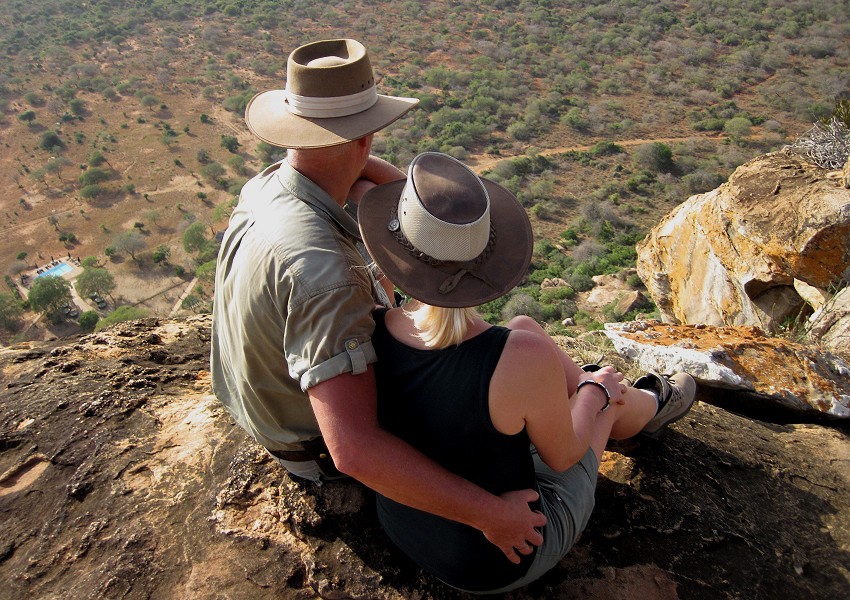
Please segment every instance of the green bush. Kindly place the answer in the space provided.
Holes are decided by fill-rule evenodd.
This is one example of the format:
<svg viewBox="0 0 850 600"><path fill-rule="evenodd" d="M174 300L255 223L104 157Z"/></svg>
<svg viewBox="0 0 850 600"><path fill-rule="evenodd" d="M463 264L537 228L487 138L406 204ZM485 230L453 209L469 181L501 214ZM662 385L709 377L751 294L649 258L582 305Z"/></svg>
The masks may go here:
<svg viewBox="0 0 850 600"><path fill-rule="evenodd" d="M698 131L722 131L725 125L726 121L725 119L715 118L708 118L697 122L694 124L694 128Z"/></svg>
<svg viewBox="0 0 850 600"><path fill-rule="evenodd" d="M81 173L78 179L79 183L84 186L101 183L110 179L112 175L110 170L97 167L91 167Z"/></svg>
<svg viewBox="0 0 850 600"><path fill-rule="evenodd" d="M209 241L206 236L206 226L202 223L197 221L190 224L184 231L182 237L182 244L185 251L190 253L201 252L205 247Z"/></svg>
<svg viewBox="0 0 850 600"><path fill-rule="evenodd" d="M636 147L633 157L634 162L641 168L656 172L669 172L673 170L674 166L672 158L672 150L668 145L660 142L647 143Z"/></svg>
<svg viewBox="0 0 850 600"><path fill-rule="evenodd" d="M271 163L282 159L286 154L286 150L282 148L263 142L259 142L256 149L259 157L263 163Z"/></svg>
<svg viewBox="0 0 850 600"><path fill-rule="evenodd" d="M40 95L35 92L28 92L23 95L24 100L30 105L36 107L44 105L44 99Z"/></svg>
<svg viewBox="0 0 850 600"><path fill-rule="evenodd" d="M682 176L682 182L690 194L697 194L706 192L714 189L723 183L726 179L718 173L701 170Z"/></svg>
<svg viewBox="0 0 850 600"><path fill-rule="evenodd" d="M616 143L608 141L600 141L591 148L589 152L592 156L599 156L619 154L623 153L624 149Z"/></svg>
<svg viewBox="0 0 850 600"><path fill-rule="evenodd" d="M229 158L227 162L228 166L234 170L237 174L241 175L245 175L246 173L245 161L243 157L238 155L234 155Z"/></svg>
<svg viewBox="0 0 850 600"><path fill-rule="evenodd" d="M239 115L244 117L245 109L248 103L256 93L253 89L249 89L237 94L229 97L223 101L223 107L228 111L236 113Z"/></svg>
<svg viewBox="0 0 850 600"><path fill-rule="evenodd" d="M508 321L517 316L525 315L537 321L544 321L544 311L543 306L528 293L518 293L513 295L503 307L501 313L502 321Z"/></svg>
<svg viewBox="0 0 850 600"><path fill-rule="evenodd" d="M543 289L540 292L540 302L544 304L550 304L567 299L575 298L576 292L571 286L558 286L560 287L555 287Z"/></svg>
<svg viewBox="0 0 850 600"><path fill-rule="evenodd" d="M588 291L594 287L594 283L591 275L583 271L575 271L567 276L567 280L570 286L578 292Z"/></svg>
<svg viewBox="0 0 850 600"><path fill-rule="evenodd" d="M828 125L833 118L850 130L850 100L845 99L837 102L830 115L821 118L821 124Z"/></svg>
<svg viewBox="0 0 850 600"><path fill-rule="evenodd" d="M552 218L552 212L545 203L540 203L534 205L530 210L531 216L539 220L547 220Z"/></svg>
<svg viewBox="0 0 850 600"><path fill-rule="evenodd" d="M0 326L8 331L12 331L16 329L20 323L20 319L23 314L23 309L20 302L16 297L9 293L0 293Z"/></svg>
<svg viewBox="0 0 850 600"><path fill-rule="evenodd" d="M80 191L81 198L86 199L92 199L100 196L106 191L97 184L85 185Z"/></svg>
<svg viewBox="0 0 850 600"><path fill-rule="evenodd" d="M640 277L635 273L631 273L626 279L626 283L632 288L640 288L645 287Z"/></svg>
<svg viewBox="0 0 850 600"><path fill-rule="evenodd" d="M167 262L168 258L170 254L170 249L164 245L159 245L154 251L152 255L152 259L154 263L158 264Z"/></svg>
<svg viewBox="0 0 850 600"><path fill-rule="evenodd" d="M112 313L96 322L95 331L100 331L105 328L121 322L139 319L146 317L149 313L144 309L127 305L118 306Z"/></svg>
<svg viewBox="0 0 850 600"><path fill-rule="evenodd" d="M233 153L237 152L240 145L237 138L234 136L226 135L222 135L220 142L221 147L224 148L230 152Z"/></svg>
<svg viewBox="0 0 850 600"><path fill-rule="evenodd" d="M48 151L53 151L57 149L61 149L65 147L64 143L56 132L48 130L44 132L40 137L39 146L42 149Z"/></svg>
<svg viewBox="0 0 850 600"><path fill-rule="evenodd" d="M82 313L80 316L78 321L81 328L85 331L91 332L95 329L100 319L100 317L98 313L92 310L90 310Z"/></svg>

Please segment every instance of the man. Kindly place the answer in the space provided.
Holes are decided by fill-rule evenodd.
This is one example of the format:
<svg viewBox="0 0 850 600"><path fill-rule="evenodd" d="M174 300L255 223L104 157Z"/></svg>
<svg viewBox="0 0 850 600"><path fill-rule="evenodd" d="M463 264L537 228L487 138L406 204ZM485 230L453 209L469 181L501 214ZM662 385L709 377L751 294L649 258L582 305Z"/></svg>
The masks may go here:
<svg viewBox="0 0 850 600"><path fill-rule="evenodd" d="M267 168L245 185L222 244L216 276L211 365L214 392L240 425L295 475L318 481L336 475L336 468L395 501L478 528L515 563L543 540L536 528L545 525L545 518L528 507L538 494L528 489L495 496L445 470L378 426L371 335L374 328L371 312L377 303L389 304L383 287L366 267L357 247L360 240L356 223L342 207L352 187L361 179L377 184L405 177L398 169L369 155L373 134L412 110L418 100L378 95L366 48L354 40L331 40L298 47L288 58L286 90L271 90L257 95L246 108L247 127L262 141L289 149L286 159Z"/></svg>

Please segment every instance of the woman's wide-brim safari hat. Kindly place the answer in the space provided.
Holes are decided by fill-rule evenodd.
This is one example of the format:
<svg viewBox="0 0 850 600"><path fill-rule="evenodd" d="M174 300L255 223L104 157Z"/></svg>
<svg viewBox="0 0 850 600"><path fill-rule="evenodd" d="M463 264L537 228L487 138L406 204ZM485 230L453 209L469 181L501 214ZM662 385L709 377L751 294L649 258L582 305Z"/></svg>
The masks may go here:
<svg viewBox="0 0 850 600"><path fill-rule="evenodd" d="M533 237L530 222L524 208L510 192L494 182L479 177L459 161L445 154L428 152L416 156L409 167L407 179L377 186L365 194L358 207L358 222L363 240L373 260L390 281L407 295L430 305L444 307L468 307L477 306L505 295L526 277L533 246Z"/></svg>
<svg viewBox="0 0 850 600"><path fill-rule="evenodd" d="M286 87L282 90L270 90L258 94L248 103L245 116L249 130L261 140L276 146L295 149L333 146L358 139L382 129L398 119L417 105L418 99L378 95L374 75L367 51L361 43L351 39L338 39L321 41L303 45L292 52L288 58Z"/></svg>

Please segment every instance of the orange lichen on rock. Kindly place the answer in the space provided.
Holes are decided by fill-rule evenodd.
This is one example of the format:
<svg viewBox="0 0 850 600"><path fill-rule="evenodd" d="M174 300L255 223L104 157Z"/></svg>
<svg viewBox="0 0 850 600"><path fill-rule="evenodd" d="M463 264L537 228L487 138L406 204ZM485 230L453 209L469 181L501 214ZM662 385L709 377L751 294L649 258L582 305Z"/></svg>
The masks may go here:
<svg viewBox="0 0 850 600"><path fill-rule="evenodd" d="M616 334L641 344L689 349L709 354L713 361L723 365L749 383L753 392L760 394L809 398L813 396L832 396L837 398L850 396L850 373L836 372L833 364L827 364L828 353L815 346L807 346L782 338L768 336L756 326L737 326L719 327L703 325L681 325L665 324L658 321L641 321L621 325ZM818 401L820 410L828 410L824 401Z"/></svg>

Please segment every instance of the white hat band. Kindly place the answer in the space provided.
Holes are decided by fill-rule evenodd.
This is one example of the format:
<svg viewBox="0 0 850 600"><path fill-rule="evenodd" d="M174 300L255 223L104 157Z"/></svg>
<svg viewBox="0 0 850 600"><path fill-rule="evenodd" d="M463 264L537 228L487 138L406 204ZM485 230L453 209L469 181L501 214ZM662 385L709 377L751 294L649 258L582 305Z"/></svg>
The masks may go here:
<svg viewBox="0 0 850 600"><path fill-rule="evenodd" d="M375 85L361 92L345 96L325 97L301 96L286 90L286 107L289 112L302 117L315 118L332 118L352 115L366 110L374 105L378 99Z"/></svg>
<svg viewBox="0 0 850 600"><path fill-rule="evenodd" d="M397 214L401 230L409 242L419 251L437 260L466 262L477 258L488 245L490 233L490 213L489 196L487 200L487 208L477 220L471 223L457 224L444 221L431 214L421 202L409 177L399 202ZM482 190L486 197L486 190L482 185Z"/></svg>

